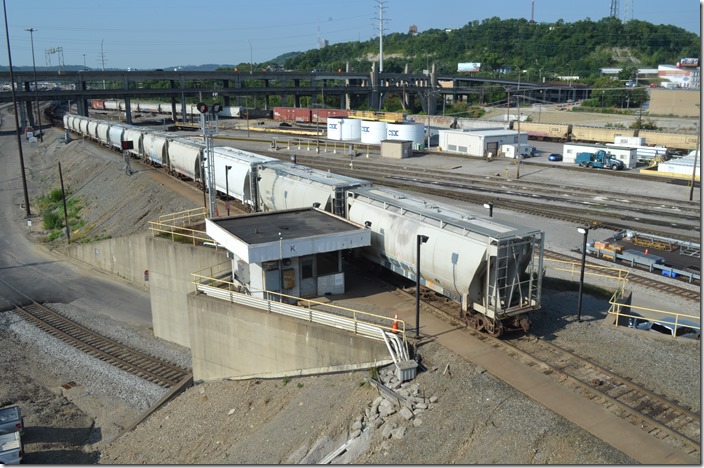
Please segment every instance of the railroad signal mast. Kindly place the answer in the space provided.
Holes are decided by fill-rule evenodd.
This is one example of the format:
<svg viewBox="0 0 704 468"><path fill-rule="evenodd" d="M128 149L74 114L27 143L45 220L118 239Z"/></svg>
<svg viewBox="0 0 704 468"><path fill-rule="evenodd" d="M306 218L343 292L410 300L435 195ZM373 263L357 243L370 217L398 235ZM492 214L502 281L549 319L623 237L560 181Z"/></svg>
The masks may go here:
<svg viewBox="0 0 704 468"><path fill-rule="evenodd" d="M201 164L202 175L204 184L208 193L208 201L209 217L214 218L216 214L216 190L214 180L214 158L213 135L217 133L218 127L218 113L221 109L221 104L214 104L210 107L202 102L198 102L197 108L201 114L200 119L201 130L205 141L205 149L204 164Z"/></svg>

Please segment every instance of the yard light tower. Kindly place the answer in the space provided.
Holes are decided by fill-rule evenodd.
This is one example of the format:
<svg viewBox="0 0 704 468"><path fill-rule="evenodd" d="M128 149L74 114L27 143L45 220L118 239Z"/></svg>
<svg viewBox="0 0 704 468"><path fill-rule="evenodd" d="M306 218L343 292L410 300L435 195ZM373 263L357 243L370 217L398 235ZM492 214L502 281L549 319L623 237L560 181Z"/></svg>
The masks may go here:
<svg viewBox="0 0 704 468"><path fill-rule="evenodd" d="M416 309L416 327L415 336L417 340L420 336L419 332L420 302L420 272L421 244L425 243L429 240L428 236L418 234L417 237L417 253L416 276L416 294L415 298L416 304L415 303Z"/></svg>
<svg viewBox="0 0 704 468"><path fill-rule="evenodd" d="M43 141L43 133L42 131L40 111L38 100L38 92L37 79L35 59L33 39L33 32L38 31L33 28L29 28L24 30L30 33L31 47L32 51L33 69L34 79L35 97L35 101L37 116L37 122L39 134L40 141Z"/></svg>
<svg viewBox="0 0 704 468"><path fill-rule="evenodd" d="M582 253L581 266L580 278L578 298L577 317L577 322L582 322L581 318L582 302L583 294L584 274L585 270L586 254L587 240L589 229L588 227L580 227L576 230L583 235Z"/></svg>

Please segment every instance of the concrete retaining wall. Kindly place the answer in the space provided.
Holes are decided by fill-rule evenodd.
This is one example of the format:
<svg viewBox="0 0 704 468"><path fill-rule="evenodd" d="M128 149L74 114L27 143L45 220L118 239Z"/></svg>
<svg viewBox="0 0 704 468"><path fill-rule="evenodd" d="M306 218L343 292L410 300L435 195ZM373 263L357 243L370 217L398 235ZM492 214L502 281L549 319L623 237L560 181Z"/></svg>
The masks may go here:
<svg viewBox="0 0 704 468"><path fill-rule="evenodd" d="M209 247L189 245L148 236L145 241L149 271L150 294L154 335L158 337L186 347L190 347L188 310L186 296L195 289L192 283L192 273L227 261L226 250L216 250Z"/></svg>
<svg viewBox="0 0 704 468"><path fill-rule="evenodd" d="M269 377L280 377L369 368L391 362L391 357L385 343L358 336L346 331L243 306L200 294L190 293L187 298L194 380L214 380L228 378Z"/></svg>
<svg viewBox="0 0 704 468"><path fill-rule="evenodd" d="M148 269L145 239L148 235L143 232L129 236L114 238L83 244L70 244L62 249L66 255L77 259L99 269L125 279L137 285L148 287L149 283L144 281L144 270Z"/></svg>

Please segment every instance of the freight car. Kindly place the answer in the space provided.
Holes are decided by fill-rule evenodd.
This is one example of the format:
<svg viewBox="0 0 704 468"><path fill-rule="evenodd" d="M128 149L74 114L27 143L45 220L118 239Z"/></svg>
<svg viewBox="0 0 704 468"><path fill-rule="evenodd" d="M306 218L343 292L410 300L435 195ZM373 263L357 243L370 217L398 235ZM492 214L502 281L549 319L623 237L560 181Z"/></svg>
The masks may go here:
<svg viewBox="0 0 704 468"><path fill-rule="evenodd" d="M561 142L566 142L570 140L571 125L567 124L535 123L536 122L521 122L520 126L521 132L527 132L529 139L554 141ZM512 129L513 127L514 122L512 120ZM517 131L517 124L515 128Z"/></svg>
<svg viewBox="0 0 704 468"><path fill-rule="evenodd" d="M363 187L348 192L348 219L362 225L367 225L372 231L371 246L363 251L365 258L410 279L416 280L416 271L420 270L420 284L461 304L461 316L469 327L498 336L506 329L529 329L530 322L527 313L540 307L543 240L542 231L499 223L491 219L481 218L471 212L414 198L403 192L379 187ZM421 264L417 265L416 251L422 240L420 236L425 236Z"/></svg>
<svg viewBox="0 0 704 468"><path fill-rule="evenodd" d="M671 133L640 129L637 136L644 138L647 146L663 146L669 149L685 150L687 151L696 149L697 145L697 136L693 134L687 134Z"/></svg>
<svg viewBox="0 0 704 468"><path fill-rule="evenodd" d="M402 192L373 186L370 182L314 169L245 151L217 147L213 149L216 190L236 198L256 212L315 206L370 228L372 232L372 244L360 254L368 260L410 279L415 279L416 263L415 252L418 236L427 236L426 253L421 266L421 284L459 304L460 315L468 326L499 337L505 330L520 329L527 331L530 325L528 314L540 308L544 232L504 223L450 206L415 198ZM67 115L64 119L64 127L101 143L99 128L108 136L113 125L114 134L142 140L135 153L151 163L163 165L172 174L202 183L205 144L200 140L83 117ZM117 147L105 136L110 147Z"/></svg>
<svg viewBox="0 0 704 468"><path fill-rule="evenodd" d="M529 139L563 142L580 142L606 144L613 144L618 136L628 138L639 137L644 138L647 146L665 147L671 150L679 150L690 151L696 149L697 138L696 134L671 133L642 129L638 130L621 128L620 129L612 128L566 124L559 124L528 122L521 122L520 126L521 132L528 133ZM518 126L515 120L510 123L510 129L517 130Z"/></svg>
<svg viewBox="0 0 704 468"><path fill-rule="evenodd" d="M585 126L572 125L570 141L577 142L600 143L613 143L617 137L623 137L621 136L631 137L635 136L635 130L629 129L623 129L599 127Z"/></svg>

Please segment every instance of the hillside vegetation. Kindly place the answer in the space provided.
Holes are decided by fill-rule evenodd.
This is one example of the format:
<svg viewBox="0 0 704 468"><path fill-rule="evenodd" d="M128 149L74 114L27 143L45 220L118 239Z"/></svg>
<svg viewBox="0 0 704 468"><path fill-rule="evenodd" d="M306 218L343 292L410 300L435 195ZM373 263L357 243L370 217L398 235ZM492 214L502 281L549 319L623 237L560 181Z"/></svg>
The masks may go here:
<svg viewBox="0 0 704 468"><path fill-rule="evenodd" d="M518 70L525 70L529 80L536 81L541 77L551 77L557 75L576 75L583 79L598 76L601 67L655 67L659 64L676 62L683 57L699 57L700 38L695 34L673 25L655 25L644 21L634 20L624 23L615 18L604 18L598 21L586 20L569 23L561 21L554 23L532 23L524 19L500 19L496 17L480 21L472 21L461 28L449 31L433 29L416 34L393 33L384 37L384 72L402 72L407 64L412 72L420 72L434 62L442 74L456 73L458 62L480 62L482 70L479 76L495 76L503 70L509 76L517 74ZM353 70L370 70L373 62L378 62L378 38L362 42L349 42L332 45L277 59L286 69L303 70L319 69L336 70L349 63Z"/></svg>

